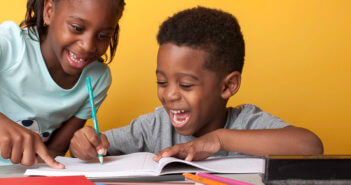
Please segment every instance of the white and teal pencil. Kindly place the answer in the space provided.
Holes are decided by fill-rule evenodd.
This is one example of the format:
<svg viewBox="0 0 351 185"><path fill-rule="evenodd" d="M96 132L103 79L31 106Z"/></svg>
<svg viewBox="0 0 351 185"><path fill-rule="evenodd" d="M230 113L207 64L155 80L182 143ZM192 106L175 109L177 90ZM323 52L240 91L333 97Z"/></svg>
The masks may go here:
<svg viewBox="0 0 351 185"><path fill-rule="evenodd" d="M100 138L99 129L96 115L95 106L93 97L93 93L91 84L90 77L88 77L86 78L88 90L89 95L89 99L91 107L91 110L93 122L94 128L98 137L99 140ZM101 164L103 164L103 155L99 154L98 153L98 157Z"/></svg>

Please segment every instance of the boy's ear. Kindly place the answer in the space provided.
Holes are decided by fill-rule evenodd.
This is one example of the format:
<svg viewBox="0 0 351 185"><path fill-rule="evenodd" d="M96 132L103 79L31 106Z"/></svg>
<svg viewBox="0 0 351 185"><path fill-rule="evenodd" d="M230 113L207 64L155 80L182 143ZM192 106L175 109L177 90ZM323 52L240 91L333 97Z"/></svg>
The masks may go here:
<svg viewBox="0 0 351 185"><path fill-rule="evenodd" d="M228 99L232 96L239 90L241 82L241 73L237 71L235 71L229 74L223 79L222 84L222 88L221 97L224 99Z"/></svg>
<svg viewBox="0 0 351 185"><path fill-rule="evenodd" d="M49 26L51 23L51 21L54 15L55 11L55 5L53 1L54 0L44 0L44 4L43 15L44 26Z"/></svg>

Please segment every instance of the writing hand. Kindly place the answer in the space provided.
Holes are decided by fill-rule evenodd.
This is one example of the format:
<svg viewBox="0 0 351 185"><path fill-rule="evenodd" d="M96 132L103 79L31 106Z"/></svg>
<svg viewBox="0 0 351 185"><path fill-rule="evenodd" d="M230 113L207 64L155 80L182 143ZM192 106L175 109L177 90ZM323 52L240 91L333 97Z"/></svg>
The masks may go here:
<svg viewBox="0 0 351 185"><path fill-rule="evenodd" d="M79 130L75 132L72 139L71 138L70 146L70 150L73 155L83 160L88 160L92 159L97 158L97 154L104 155L106 155L108 147L109 147L109 143L106 136L105 135L100 133L100 141L98 138L95 129L91 127L84 127Z"/></svg>

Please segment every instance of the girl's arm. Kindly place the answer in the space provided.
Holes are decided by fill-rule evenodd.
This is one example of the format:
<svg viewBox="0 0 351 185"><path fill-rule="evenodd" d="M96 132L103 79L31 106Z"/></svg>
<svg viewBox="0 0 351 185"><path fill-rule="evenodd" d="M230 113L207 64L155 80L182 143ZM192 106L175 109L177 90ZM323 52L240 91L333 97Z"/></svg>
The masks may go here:
<svg viewBox="0 0 351 185"><path fill-rule="evenodd" d="M56 161L50 156L46 147L42 141L40 136L36 133L19 125L8 118L0 112L0 150L1 156L5 159L10 159L12 163L20 163L27 166L34 165L37 163L37 159L36 155L37 155L52 168L64 168L64 166Z"/></svg>
<svg viewBox="0 0 351 185"><path fill-rule="evenodd" d="M273 155L304 155L323 154L323 146L321 140L309 130L303 128L288 126L288 127L277 129L244 130L218 129L187 143L182 144L178 144L172 147L167 148L158 153L154 159L156 161L163 157L175 156L189 161L194 160L202 160L221 150L236 152L258 156Z"/></svg>
<svg viewBox="0 0 351 185"><path fill-rule="evenodd" d="M75 132L76 131L81 128L85 125L86 120L83 120L76 117L72 117L72 118L63 123L63 124L60 128L55 131L51 137L46 143L47 146L50 153L53 157L59 155L65 155L68 149L70 141L72 137Z"/></svg>

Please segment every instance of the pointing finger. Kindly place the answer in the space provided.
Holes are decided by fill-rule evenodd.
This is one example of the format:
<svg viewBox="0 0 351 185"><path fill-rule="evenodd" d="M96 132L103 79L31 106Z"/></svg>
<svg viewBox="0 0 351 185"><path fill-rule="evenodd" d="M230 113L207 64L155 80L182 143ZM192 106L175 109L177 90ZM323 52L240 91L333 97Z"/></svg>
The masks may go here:
<svg viewBox="0 0 351 185"><path fill-rule="evenodd" d="M65 167L64 165L58 162L52 157L49 154L47 150L45 145L43 143L39 142L37 142L35 146L35 150L36 152L46 164L48 164L50 167L58 169L64 169Z"/></svg>

